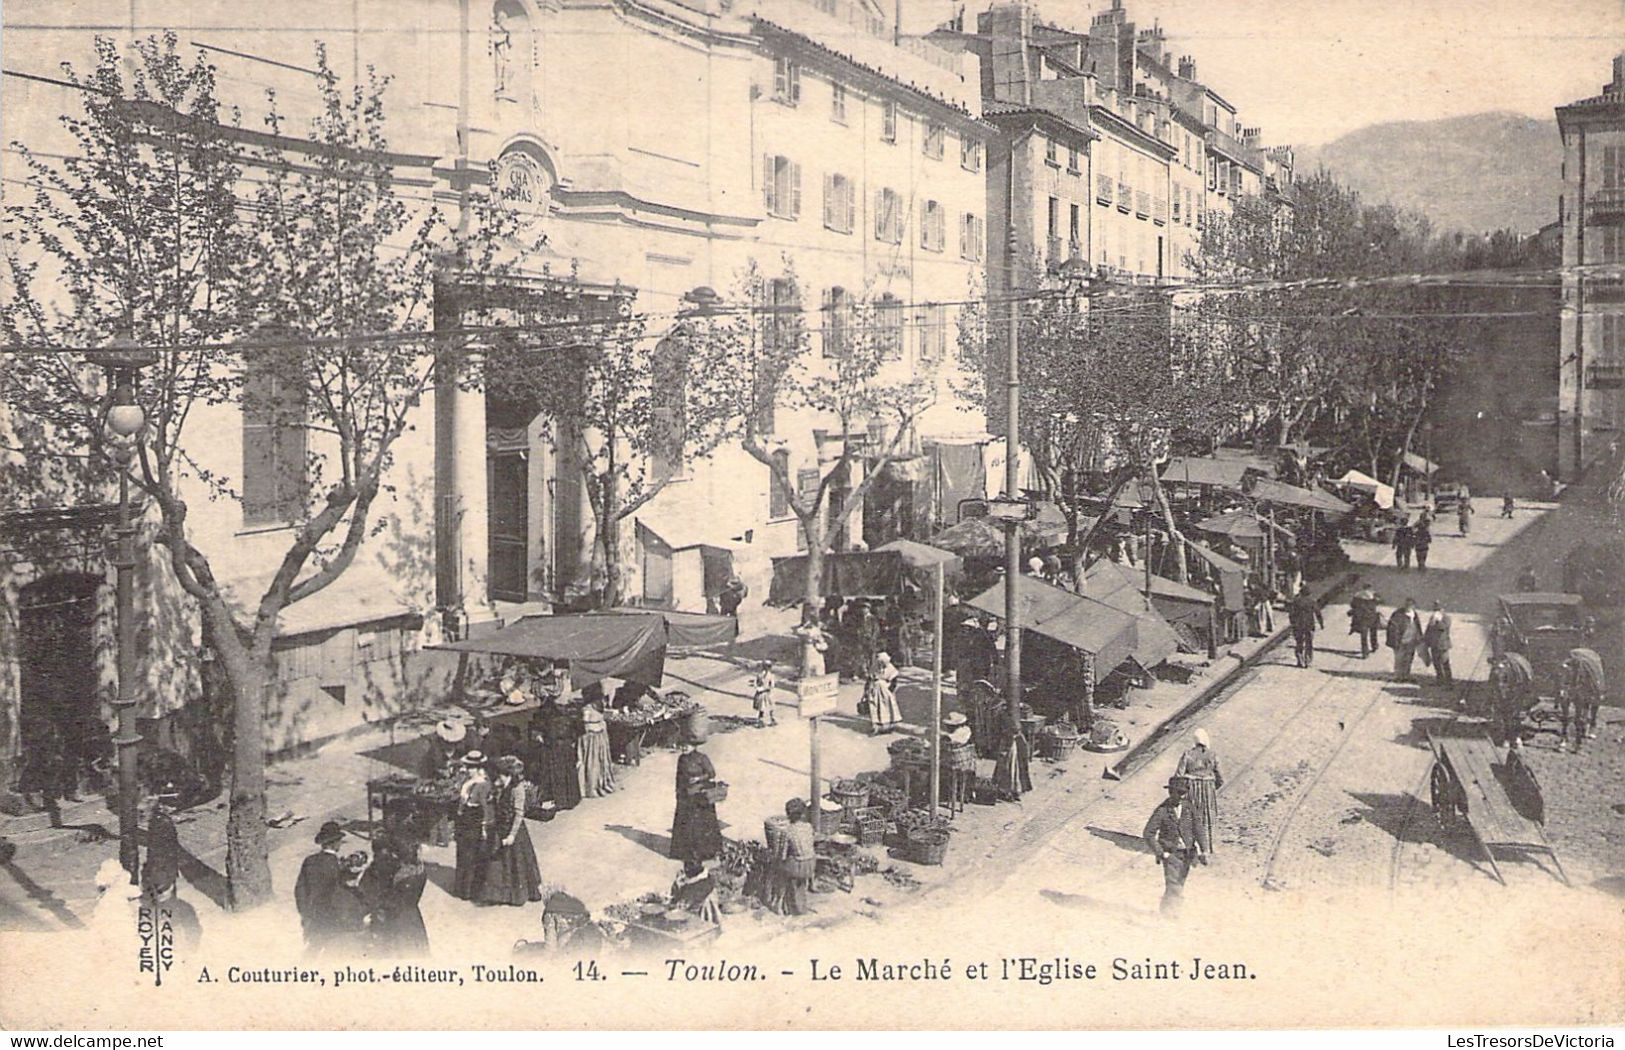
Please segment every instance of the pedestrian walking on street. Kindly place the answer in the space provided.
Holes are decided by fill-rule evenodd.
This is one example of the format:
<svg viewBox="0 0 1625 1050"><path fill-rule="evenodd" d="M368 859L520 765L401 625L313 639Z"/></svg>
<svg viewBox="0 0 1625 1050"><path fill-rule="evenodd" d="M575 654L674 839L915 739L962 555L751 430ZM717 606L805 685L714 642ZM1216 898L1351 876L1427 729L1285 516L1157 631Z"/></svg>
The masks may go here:
<svg viewBox="0 0 1625 1050"><path fill-rule="evenodd" d="M522 760L514 756L504 756L494 761L495 777L492 782L493 802L493 824L491 832L490 855L483 865L476 886L475 899L478 903L517 906L542 900L539 864L525 823L526 795L531 787L523 780L524 770Z"/></svg>
<svg viewBox="0 0 1625 1050"><path fill-rule="evenodd" d="M994 776L995 787L1000 797L1008 801L1019 801L1024 793L1032 790L1030 771L1030 744L1023 733L1020 721L1007 705L1001 705L998 713L999 745Z"/></svg>
<svg viewBox="0 0 1625 1050"><path fill-rule="evenodd" d="M1507 493L1503 495L1501 507L1501 518L1506 519L1511 519L1514 515L1515 502L1512 493Z"/></svg>
<svg viewBox="0 0 1625 1050"><path fill-rule="evenodd" d="M1490 679L1493 690L1493 719L1500 741L1507 744L1520 737L1522 730L1522 714L1533 704L1533 670L1524 654L1507 652L1493 658L1490 671Z"/></svg>
<svg viewBox="0 0 1625 1050"><path fill-rule="evenodd" d="M362 891L372 907L372 921L369 931L373 945L381 955L399 957L428 955L429 943L420 903L427 880L426 869L420 857L418 844L404 835L388 835L379 838L373 862L362 878Z"/></svg>
<svg viewBox="0 0 1625 1050"><path fill-rule="evenodd" d="M1293 633L1297 666L1305 669L1312 664L1314 653L1314 634L1317 627L1324 627L1324 620L1318 604L1310 593L1307 585L1301 585L1289 608L1289 622Z"/></svg>
<svg viewBox="0 0 1625 1050"><path fill-rule="evenodd" d="M472 900L486 852L492 820L492 792L483 752L473 751L463 756L460 762L466 776L459 789L457 810L453 819L453 835L455 847L455 864L452 895L461 900Z"/></svg>
<svg viewBox="0 0 1625 1050"><path fill-rule="evenodd" d="M1572 709L1573 749L1577 754L1585 740L1595 736L1595 728L1602 698L1606 691L1604 666L1600 657L1594 650L1584 647L1571 649L1562 667L1562 677L1559 692L1559 712L1564 743L1568 742Z"/></svg>
<svg viewBox="0 0 1625 1050"><path fill-rule="evenodd" d="M307 951L318 955L332 938L335 927L336 897L342 887L342 867L338 849L344 838L344 834L338 822L326 821L314 837L319 851L306 857L301 866L294 889L295 904L299 915Z"/></svg>
<svg viewBox="0 0 1625 1050"><path fill-rule="evenodd" d="M752 703L760 725L776 725L776 716L773 698L773 692L776 684L771 661L762 661L758 664L757 672L752 681Z"/></svg>
<svg viewBox="0 0 1625 1050"><path fill-rule="evenodd" d="M1451 648L1451 617L1444 612L1440 603L1435 602L1428 622L1424 630L1424 643L1435 672L1437 685L1450 687L1453 683L1450 654Z"/></svg>
<svg viewBox="0 0 1625 1050"><path fill-rule="evenodd" d="M1457 512L1459 531L1463 538L1469 534L1470 520L1475 512L1469 497L1462 496L1458 501Z"/></svg>
<svg viewBox="0 0 1625 1050"><path fill-rule="evenodd" d="M685 726L684 742L676 765L675 792L676 798L670 854L674 859L708 861L718 856L722 848L722 838L714 801L711 796L717 780L715 767L708 756L698 749L707 736L703 712L697 712Z"/></svg>
<svg viewBox="0 0 1625 1050"><path fill-rule="evenodd" d="M1165 886L1160 907L1165 916L1176 916L1183 905L1183 889L1191 867L1199 858L1206 862L1198 838L1194 809L1187 800L1185 781L1177 776L1167 782L1168 797L1157 806L1142 834L1164 872Z"/></svg>
<svg viewBox="0 0 1625 1050"><path fill-rule="evenodd" d="M1432 540L1431 529L1428 516L1424 514L1413 528L1413 541L1417 571L1425 571L1427 567L1427 560Z"/></svg>
<svg viewBox="0 0 1625 1050"><path fill-rule="evenodd" d="M1358 635L1360 646L1360 658L1365 659L1379 647L1378 633L1383 621L1378 607L1379 597L1370 586L1366 585L1351 598L1350 611L1350 632Z"/></svg>
<svg viewBox="0 0 1625 1050"><path fill-rule="evenodd" d="M727 582L724 589L718 598L718 606L722 615L738 620L738 611L743 601L749 594L748 588L740 578L732 575Z"/></svg>
<svg viewBox="0 0 1625 1050"><path fill-rule="evenodd" d="M1393 543L1395 554L1395 563L1398 568L1405 569L1410 567L1412 551L1414 547L1414 534L1410 524L1401 524L1394 531Z"/></svg>
<svg viewBox="0 0 1625 1050"><path fill-rule="evenodd" d="M1393 613L1388 622L1386 630L1386 643L1394 654L1394 673L1398 681L1406 682L1410 680L1412 663L1418 648L1424 640L1424 633L1420 618L1416 611L1414 599L1407 599L1404 606Z"/></svg>
<svg viewBox="0 0 1625 1050"><path fill-rule="evenodd" d="M871 733L875 735L892 731L901 723L901 716L896 697L896 682L899 674L888 653L880 652L875 657L865 685L864 701L871 726Z"/></svg>
<svg viewBox="0 0 1625 1050"><path fill-rule="evenodd" d="M1194 744L1181 756L1176 771L1176 775L1184 779L1188 796L1194 812L1198 844L1204 853L1210 856L1214 853L1214 830L1217 819L1217 791L1222 789L1223 779L1217 754L1211 748L1209 735L1205 729L1199 727L1193 734Z"/></svg>

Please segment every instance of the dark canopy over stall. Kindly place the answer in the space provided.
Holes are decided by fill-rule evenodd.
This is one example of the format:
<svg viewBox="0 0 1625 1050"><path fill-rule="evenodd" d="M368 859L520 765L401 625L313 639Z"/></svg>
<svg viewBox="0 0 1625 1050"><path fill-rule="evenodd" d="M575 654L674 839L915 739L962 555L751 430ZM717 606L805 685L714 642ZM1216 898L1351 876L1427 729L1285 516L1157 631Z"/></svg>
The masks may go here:
<svg viewBox="0 0 1625 1050"><path fill-rule="evenodd" d="M661 684L668 640L667 622L660 613L629 612L613 614L582 614L527 616L486 636L428 647L445 651L545 659L568 664L575 688L610 676L656 688Z"/></svg>
<svg viewBox="0 0 1625 1050"><path fill-rule="evenodd" d="M1240 564L1221 555L1200 543L1187 540L1187 548L1208 564L1218 575L1223 608L1232 611L1239 611L1245 608L1244 595L1246 571Z"/></svg>
<svg viewBox="0 0 1625 1050"><path fill-rule="evenodd" d="M1150 599L1153 607L1171 625L1183 624L1193 629L1204 630L1209 626L1213 596L1206 591L1159 576L1152 575ZM1109 561L1098 561L1085 572L1085 593L1104 599L1110 594L1125 589L1144 592L1144 576Z"/></svg>
<svg viewBox="0 0 1625 1050"><path fill-rule="evenodd" d="M1306 488L1264 478L1256 481L1250 493L1254 499L1263 500L1279 505L1297 507L1330 514L1348 514L1354 508L1344 501L1321 490Z"/></svg>
<svg viewBox="0 0 1625 1050"><path fill-rule="evenodd" d="M905 539L896 539L872 551L824 555L820 593L822 597L861 598L882 598L899 594L905 578L925 590L934 585L935 566L942 564L946 578L951 580L963 571L961 558L952 552ZM807 555L774 558L768 605L778 606L794 605L804 600L808 562Z"/></svg>
<svg viewBox="0 0 1625 1050"><path fill-rule="evenodd" d="M1126 660L1134 657L1137 640L1137 622L1134 616L1093 598L1075 594L1031 576L1020 576L1017 591L1019 625L1093 656L1096 680L1103 679ZM972 607L1000 618L1004 615L1004 587L1002 583L990 588L967 603Z"/></svg>
<svg viewBox="0 0 1625 1050"><path fill-rule="evenodd" d="M672 610L641 609L634 607L617 607L600 615L659 615L665 620L668 644L680 647L697 647L725 645L738 636L738 622L734 617Z"/></svg>
<svg viewBox="0 0 1625 1050"><path fill-rule="evenodd" d="M1137 587L1126 581L1124 587L1090 587L1086 573L1085 596L1099 600L1135 618L1135 641L1132 657L1142 668L1149 670L1160 664L1179 649L1179 639L1168 622ZM1096 583L1102 582L1102 576L1097 574Z"/></svg>

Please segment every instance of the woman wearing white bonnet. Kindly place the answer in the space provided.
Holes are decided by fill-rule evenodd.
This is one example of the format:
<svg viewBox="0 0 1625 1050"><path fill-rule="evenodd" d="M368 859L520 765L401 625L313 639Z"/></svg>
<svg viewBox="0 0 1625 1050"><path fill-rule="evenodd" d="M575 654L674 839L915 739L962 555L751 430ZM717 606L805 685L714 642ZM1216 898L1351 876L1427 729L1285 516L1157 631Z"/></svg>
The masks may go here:
<svg viewBox="0 0 1625 1050"><path fill-rule="evenodd" d="M1188 799L1192 803L1198 841L1203 855L1211 855L1213 851L1213 832L1217 818L1217 792L1222 786L1223 780L1218 757L1211 747L1209 735L1204 728L1197 728L1193 734L1194 744L1180 758L1176 774L1186 782Z"/></svg>

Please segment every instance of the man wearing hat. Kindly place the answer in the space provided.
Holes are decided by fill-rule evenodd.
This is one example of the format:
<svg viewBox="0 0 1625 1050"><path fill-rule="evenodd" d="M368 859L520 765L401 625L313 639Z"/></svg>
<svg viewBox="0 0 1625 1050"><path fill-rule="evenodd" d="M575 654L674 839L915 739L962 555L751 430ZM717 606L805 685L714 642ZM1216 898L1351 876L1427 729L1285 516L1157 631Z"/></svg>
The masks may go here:
<svg viewBox="0 0 1625 1050"><path fill-rule="evenodd" d="M444 778L452 771L458 759L469 747L467 725L461 721L450 717L436 723L433 734L426 741L427 745L418 774L425 780L436 780Z"/></svg>
<svg viewBox="0 0 1625 1050"><path fill-rule="evenodd" d="M345 836L337 821L326 821L314 837L319 851L306 857L301 867L295 886L294 895L307 948L318 953L332 937L334 924L334 911L337 895L343 886L343 873L338 848Z"/></svg>
<svg viewBox="0 0 1625 1050"><path fill-rule="evenodd" d="M1162 914L1171 916L1177 914L1182 904L1183 888L1191 866L1200 857L1206 862L1199 843L1194 810L1186 796L1187 788L1183 778L1175 776L1167 782L1168 798L1158 805L1145 828L1143 837L1164 869L1165 888L1161 903Z"/></svg>

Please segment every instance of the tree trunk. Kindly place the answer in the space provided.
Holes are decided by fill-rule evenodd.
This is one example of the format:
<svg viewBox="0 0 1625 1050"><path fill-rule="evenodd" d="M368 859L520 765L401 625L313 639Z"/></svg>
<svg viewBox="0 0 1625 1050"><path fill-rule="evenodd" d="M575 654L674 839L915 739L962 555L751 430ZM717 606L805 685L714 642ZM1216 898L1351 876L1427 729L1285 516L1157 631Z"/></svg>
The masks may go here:
<svg viewBox="0 0 1625 1050"><path fill-rule="evenodd" d="M807 568L804 589L804 609L811 609L815 614L822 606L822 577L824 561L823 542L823 531L821 523L822 502L809 517L801 519L802 527L806 535L808 554Z"/></svg>
<svg viewBox="0 0 1625 1050"><path fill-rule="evenodd" d="M1188 580L1182 541L1182 537L1177 529L1169 502L1154 469L1148 469L1147 473L1152 486L1158 508L1163 518L1164 525L1168 533L1170 548L1175 554L1176 581L1185 584ZM1150 559L1150 550L1145 555Z"/></svg>
<svg viewBox="0 0 1625 1050"><path fill-rule="evenodd" d="M272 676L269 641L250 650L234 637L219 639L223 631L216 631L220 653L235 694L233 713L233 738L227 835L226 873L229 905L232 910L246 910L270 901L272 893L266 826L264 716L266 691Z"/></svg>
<svg viewBox="0 0 1625 1050"><path fill-rule="evenodd" d="M619 509L617 505L617 489L613 476L601 480L602 504L598 511L599 540L604 554L605 585L602 600L602 608L613 608L619 606L623 600L622 554L619 542Z"/></svg>

